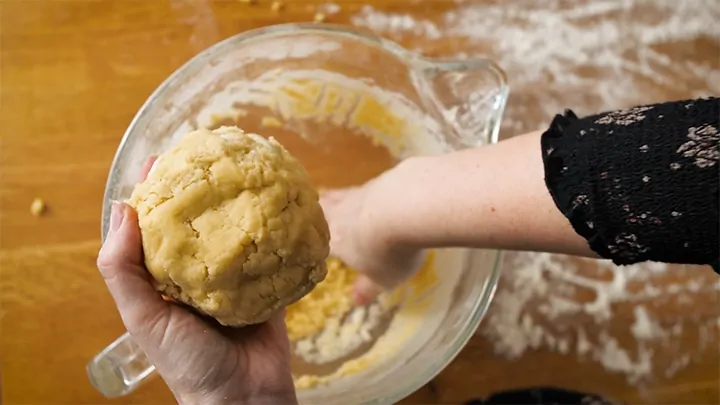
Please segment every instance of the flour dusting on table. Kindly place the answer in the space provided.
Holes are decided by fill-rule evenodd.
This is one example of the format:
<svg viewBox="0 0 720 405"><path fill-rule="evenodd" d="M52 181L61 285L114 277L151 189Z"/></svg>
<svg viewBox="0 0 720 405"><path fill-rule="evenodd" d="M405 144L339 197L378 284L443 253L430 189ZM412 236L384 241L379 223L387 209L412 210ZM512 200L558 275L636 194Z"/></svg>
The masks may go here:
<svg viewBox="0 0 720 405"><path fill-rule="evenodd" d="M617 268L608 262L573 258L549 254L519 253L507 261L503 287L497 292L493 307L479 332L493 341L496 352L510 358L518 358L528 351L541 348L597 361L607 370L625 374L631 384L653 377L653 371L663 371L668 378L688 364L692 358L698 358L718 336L717 320L701 322L680 317L669 323L659 324L659 318L663 311L677 311L698 295L716 296L720 288L720 282L711 270L678 266L668 273L668 266L658 263L650 263ZM629 328L612 320L620 308L633 313L634 318ZM669 278L687 277L694 273L714 281L701 284L697 281L668 282ZM682 339L691 339L697 348L695 352L676 353ZM619 336L632 337L633 344L630 348L620 345Z"/></svg>
<svg viewBox="0 0 720 405"><path fill-rule="evenodd" d="M424 46L415 50L427 55L459 58L488 57L496 60L508 75L511 94L502 126L504 137L546 127L554 115L570 107L580 116L639 104L720 94L720 57L701 53L694 43L708 43L720 50L720 3L715 0L541 1L508 0L478 4L458 0L454 9L422 19L406 14L380 12L367 5L351 18L352 23L402 43L420 37ZM670 378L709 350L715 350L720 334L720 312L717 307L720 282L709 268L674 266L670 272L667 265L652 263L623 267L600 262L546 254L522 253L507 256L502 280L491 309L478 332L490 339L497 353L513 360L532 350L543 349L597 363L607 371L625 374L629 383L638 384L659 377ZM711 309L701 317L686 317L682 307L698 299ZM620 309L633 315L633 319L615 319ZM696 351L679 351L690 346ZM683 54L682 60L669 56Z"/></svg>
<svg viewBox="0 0 720 405"><path fill-rule="evenodd" d="M461 58L487 56L495 59L508 74L511 90L511 97L504 123L504 129L513 133L538 129L563 109L571 107L582 115L658 100L668 93L683 97L694 97L720 93L720 60L706 54L700 64L689 41L699 38L716 42L720 34L720 3L713 0L676 1L672 0L594 1L576 1L572 2L511 0L488 5L464 5L430 19L414 19L408 14L381 13L368 5L352 18L352 23L399 40L414 36L423 37L431 54ZM684 60L674 60L667 54L678 47L690 56Z"/></svg>

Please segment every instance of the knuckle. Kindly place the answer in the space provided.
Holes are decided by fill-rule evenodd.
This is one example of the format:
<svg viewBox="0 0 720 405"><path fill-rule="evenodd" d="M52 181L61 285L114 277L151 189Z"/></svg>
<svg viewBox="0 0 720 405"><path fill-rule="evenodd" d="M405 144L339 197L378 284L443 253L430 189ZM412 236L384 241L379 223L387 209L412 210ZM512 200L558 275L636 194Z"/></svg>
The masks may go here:
<svg viewBox="0 0 720 405"><path fill-rule="evenodd" d="M102 248L98 254L96 261L96 265L103 274L111 270L116 267L117 260L113 254L105 248Z"/></svg>

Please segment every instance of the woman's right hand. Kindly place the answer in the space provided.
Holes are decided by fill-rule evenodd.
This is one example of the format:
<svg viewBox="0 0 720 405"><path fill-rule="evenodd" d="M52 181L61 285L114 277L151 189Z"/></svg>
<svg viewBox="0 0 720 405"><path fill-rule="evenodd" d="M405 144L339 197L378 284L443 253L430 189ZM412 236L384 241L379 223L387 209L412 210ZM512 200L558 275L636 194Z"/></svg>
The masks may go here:
<svg viewBox="0 0 720 405"><path fill-rule="evenodd" d="M330 228L331 238L330 246L331 254L342 260L350 267L362 273L354 287L354 298L357 304L363 305L373 300L380 292L393 288L409 278L420 269L425 257L422 250L405 242L398 235L395 227L390 225L389 216L393 214L387 207L397 206L398 201L391 201L402 186L402 168L396 167L363 185L358 187L325 191L322 195L320 201Z"/></svg>

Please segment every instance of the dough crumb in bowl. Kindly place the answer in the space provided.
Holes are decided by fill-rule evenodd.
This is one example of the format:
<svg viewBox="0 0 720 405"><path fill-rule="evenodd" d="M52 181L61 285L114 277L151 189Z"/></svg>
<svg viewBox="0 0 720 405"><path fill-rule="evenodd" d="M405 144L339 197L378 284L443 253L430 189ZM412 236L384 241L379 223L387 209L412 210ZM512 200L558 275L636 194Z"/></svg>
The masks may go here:
<svg viewBox="0 0 720 405"><path fill-rule="evenodd" d="M175 147L160 155L145 180L136 185L128 202L138 213L146 265L155 280L156 289L168 296L191 306L228 326L240 326L265 322L276 311L300 299L325 278L327 271L325 261L329 253L329 230L315 190L305 169L288 151L273 138L266 139L259 135L246 133L239 128L226 126L214 130L200 129L186 134Z"/></svg>
<svg viewBox="0 0 720 405"><path fill-rule="evenodd" d="M352 286L357 277L357 273L349 268L337 258L329 257L326 262L328 270L327 277L314 290L298 301L287 308L285 317L289 339L293 342L315 336L323 331L330 319L342 317L352 310L354 306L352 300Z"/></svg>

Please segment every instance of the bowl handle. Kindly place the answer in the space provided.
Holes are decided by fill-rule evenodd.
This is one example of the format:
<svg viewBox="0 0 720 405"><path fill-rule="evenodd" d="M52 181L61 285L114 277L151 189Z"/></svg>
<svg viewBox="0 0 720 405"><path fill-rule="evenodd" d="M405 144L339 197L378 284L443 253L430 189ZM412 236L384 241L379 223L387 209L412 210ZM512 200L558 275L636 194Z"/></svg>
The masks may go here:
<svg viewBox="0 0 720 405"><path fill-rule="evenodd" d="M445 125L445 134L453 140L454 150L491 144L498 141L499 126L508 96L508 87L504 71L492 61L487 59L455 60L420 59L414 63L411 79L421 99L427 109L436 113Z"/></svg>
<svg viewBox="0 0 720 405"><path fill-rule="evenodd" d="M123 396L132 392L146 381L155 372L155 367L149 360L146 355L133 340L130 334L126 332L105 348L90 361L86 368L89 379L93 386L107 398L114 398Z"/></svg>

